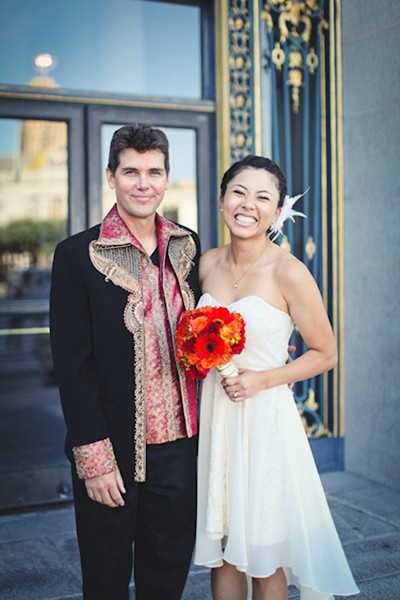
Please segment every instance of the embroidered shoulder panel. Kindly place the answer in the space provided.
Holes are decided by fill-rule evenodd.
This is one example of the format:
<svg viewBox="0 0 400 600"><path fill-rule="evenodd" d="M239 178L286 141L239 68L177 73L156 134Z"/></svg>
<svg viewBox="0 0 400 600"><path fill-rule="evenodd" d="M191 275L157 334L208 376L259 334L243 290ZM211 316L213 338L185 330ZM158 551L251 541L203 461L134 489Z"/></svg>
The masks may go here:
<svg viewBox="0 0 400 600"><path fill-rule="evenodd" d="M194 294L186 280L194 264L193 260L196 254L196 245L192 237L187 232L184 237L172 239L168 248L168 255L172 266L177 276L180 285L185 308L186 310L195 308L195 298Z"/></svg>
<svg viewBox="0 0 400 600"><path fill-rule="evenodd" d="M92 263L98 271L105 275L105 281L110 281L134 295L138 300L141 296L140 281L140 269L134 268L134 264L140 262L140 256L134 256L135 253L139 254L139 251L132 247L131 245L122 247L106 247L93 240L89 246L89 253Z"/></svg>
<svg viewBox="0 0 400 600"><path fill-rule="evenodd" d="M145 473L146 434L144 385L145 377L145 364L143 308L142 280L141 271L142 252L131 244L124 246L106 246L95 241L90 244L89 252L92 263L96 269L104 275L106 282L110 281L115 285L129 292L123 315L124 323L128 331L132 334L134 362L133 368L135 385L134 394L135 430L134 437L135 459L135 468L134 477L136 481L145 481Z"/></svg>
<svg viewBox="0 0 400 600"><path fill-rule="evenodd" d="M196 253L196 246L194 240L189 234L182 238L172 238L168 250L169 257L172 266L176 273L180 282L185 280L189 274L194 264L193 260Z"/></svg>

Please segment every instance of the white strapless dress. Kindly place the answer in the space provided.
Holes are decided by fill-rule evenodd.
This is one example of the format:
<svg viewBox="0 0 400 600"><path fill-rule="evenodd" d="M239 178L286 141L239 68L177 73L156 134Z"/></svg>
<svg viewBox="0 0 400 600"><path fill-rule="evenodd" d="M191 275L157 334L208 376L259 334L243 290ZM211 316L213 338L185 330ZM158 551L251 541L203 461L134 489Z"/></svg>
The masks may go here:
<svg viewBox="0 0 400 600"><path fill-rule="evenodd" d="M352 595L359 592L350 570L331 516L306 435L290 390L287 385L260 392L254 397L238 403L231 402L220 384L221 376L213 369L203 382L201 395L198 476L198 503L197 534L194 563L210 567L222 566L222 558L250 576L265 577L273 574L278 567L284 567L288 584L296 586L301 592L301 600L326 600L336 595ZM239 368L258 370L272 369L286 363L288 343L293 329L293 322L289 315L255 296L247 296L231 304L227 308L242 313L246 323L246 345L244 351L233 359ZM207 292L201 298L198 305L221 305Z"/></svg>

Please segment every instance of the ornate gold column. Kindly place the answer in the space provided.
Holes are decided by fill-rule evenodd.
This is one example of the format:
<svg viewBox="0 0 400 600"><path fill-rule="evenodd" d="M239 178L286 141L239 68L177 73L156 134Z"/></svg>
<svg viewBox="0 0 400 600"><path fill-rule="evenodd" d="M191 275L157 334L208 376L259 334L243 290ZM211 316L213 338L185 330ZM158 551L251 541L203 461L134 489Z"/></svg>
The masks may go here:
<svg viewBox="0 0 400 600"><path fill-rule="evenodd" d="M288 161L282 152L283 167L287 173L293 168L292 186L298 188L307 178L307 166L297 167L303 156L309 156L308 162L311 166L318 157L321 180L311 181L314 197L308 210L317 204L321 209L308 219L310 230L305 233L301 242L305 257L299 255L311 268L319 251L319 283L333 326L339 349L339 364L332 374L324 376L324 393L310 397L310 408L318 411L318 401L325 404L321 416L327 429L319 425L321 435L342 436L344 431L343 284L343 177L342 154L342 97L340 0L217 0L216 5L217 67L218 169L219 179L228 166L248 153L262 153L263 110L268 110L268 106L262 106L261 79L261 52L266 33L274 32L274 38L268 36L268 46L271 50L270 63L276 71L276 84L279 88L278 111L282 109L284 87L287 91L286 118L290 120L288 137L280 140L282 149L289 146ZM315 113L315 104L306 109L305 85L307 81L320 91L319 106L320 137L318 146L311 133L308 146L299 145L294 127L309 109L312 119ZM229 234L220 223L219 238L221 244L229 241ZM311 223L320 220L317 240Z"/></svg>
<svg viewBox="0 0 400 600"><path fill-rule="evenodd" d="M260 152L261 146L260 88L259 47L259 0L216 0L217 94L218 146L218 177L220 182L223 173L232 163L251 153ZM220 243L226 243L230 237L220 221L219 234Z"/></svg>

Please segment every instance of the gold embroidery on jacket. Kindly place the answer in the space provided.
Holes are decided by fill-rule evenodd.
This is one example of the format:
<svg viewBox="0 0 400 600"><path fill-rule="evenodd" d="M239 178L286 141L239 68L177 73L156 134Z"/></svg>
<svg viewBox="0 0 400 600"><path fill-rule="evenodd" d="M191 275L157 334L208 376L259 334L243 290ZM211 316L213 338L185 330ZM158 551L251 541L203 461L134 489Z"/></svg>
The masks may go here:
<svg viewBox="0 0 400 600"><path fill-rule="evenodd" d="M135 464L134 477L136 481L145 481L146 432L144 383L145 379L145 364L144 333L141 271L141 251L131 244L122 246L106 246L95 241L90 244L89 251L90 257L95 268L106 276L106 281L110 281L115 285L129 292L123 316L125 326L133 335L134 373L134 382L135 430L134 434Z"/></svg>
<svg viewBox="0 0 400 600"><path fill-rule="evenodd" d="M99 244L95 241L92 241L89 246L89 250L90 258L93 264L98 271L105 275L106 282L112 281L115 285L131 293L137 302L141 296L141 291L139 283L139 273L133 273L129 270L131 261L126 262L126 255L131 253L128 251L133 249L133 245L118 247L105 247Z"/></svg>
<svg viewBox="0 0 400 600"><path fill-rule="evenodd" d="M139 482L145 481L146 461L146 441L145 372L144 325L144 311L142 294L141 261L145 258L139 249L135 247L127 236L123 236L117 239L100 238L90 243L89 248L90 259L95 268L105 276L105 280L129 292L123 316L126 329L132 333L134 358L134 373L135 389L134 393L135 419L134 446L135 450L135 466L134 479ZM171 265L178 279L179 284L185 309L194 308L195 304L194 294L186 280L194 264L193 259L196 253L196 245L193 239L187 231L160 218L165 234L171 234L168 245L168 254ZM192 437L192 429L189 412L188 398L185 377L182 369L177 364L184 413L188 437ZM167 307L170 306L171 296L166 294Z"/></svg>
<svg viewBox="0 0 400 600"><path fill-rule="evenodd" d="M196 253L196 245L192 237L178 239L175 246L170 245L168 249L170 262L176 273L181 288L181 292L185 310L193 309L195 306L195 296L186 279L194 265L193 259ZM186 376L180 364L176 361L178 375L182 392L182 402L187 432L190 438L193 434L192 425L190 417L189 405L189 401L186 384ZM167 306L171 306L170 288L168 288L164 290L167 300ZM175 332L176 326L176 322L173 330Z"/></svg>
<svg viewBox="0 0 400 600"><path fill-rule="evenodd" d="M195 308L195 298L192 290L186 280L194 264L193 259L196 253L196 246L192 236L186 236L186 237L174 239L174 243L168 246L168 253L169 259L178 279L180 286L185 308L186 310Z"/></svg>

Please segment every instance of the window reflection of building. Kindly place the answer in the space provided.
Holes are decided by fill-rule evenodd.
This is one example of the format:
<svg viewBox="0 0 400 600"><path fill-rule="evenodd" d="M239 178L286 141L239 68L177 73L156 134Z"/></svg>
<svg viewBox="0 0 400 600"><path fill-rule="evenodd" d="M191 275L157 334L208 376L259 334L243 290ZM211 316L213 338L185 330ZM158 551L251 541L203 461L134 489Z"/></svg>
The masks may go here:
<svg viewBox="0 0 400 600"><path fill-rule="evenodd" d="M17 219L28 218L36 220L55 219L65 219L67 207L67 125L63 122L56 122L33 120L25 120L20 122L20 139L19 146L15 153L11 148L9 154L2 156L0 160L0 226L9 223Z"/></svg>
<svg viewBox="0 0 400 600"><path fill-rule="evenodd" d="M14 121L19 141L11 140L9 150L0 158L0 298L47 298L48 294L50 266L55 243L66 234L68 186L67 169L67 123L35 120Z"/></svg>
<svg viewBox="0 0 400 600"><path fill-rule="evenodd" d="M67 123L38 120L13 121L17 137L10 140L9 148L0 160L0 328L2 332L0 339L0 373L3 377L16 372L22 374L43 372L44 379L51 373L48 337L39 334L47 329L48 321L48 301L52 255L57 241L66 235L68 186L67 167ZM21 330L33 332L26 335L21 334ZM4 123L4 129L11 123Z"/></svg>
<svg viewBox="0 0 400 600"><path fill-rule="evenodd" d="M62 122L39 121L28 120L20 122L20 145L16 152L0 157L0 225L4 225L16 220L29 218L35 220L58 219L65 219L67 207L67 125Z"/></svg>
<svg viewBox="0 0 400 600"><path fill-rule="evenodd" d="M66 219L68 189L67 188L67 123L61 122L34 120L25 120L20 122L19 146L14 154L10 149L10 156L5 156L0 164L0 226L16 220L29 218L37 221L51 219ZM55 80L49 77L38 76L31 81L29 85L53 88L57 86Z"/></svg>
<svg viewBox="0 0 400 600"><path fill-rule="evenodd" d="M21 138L21 156L26 167L32 169L50 164L65 163L65 154L67 143L67 131L65 123L45 121L25 120L22 125Z"/></svg>

